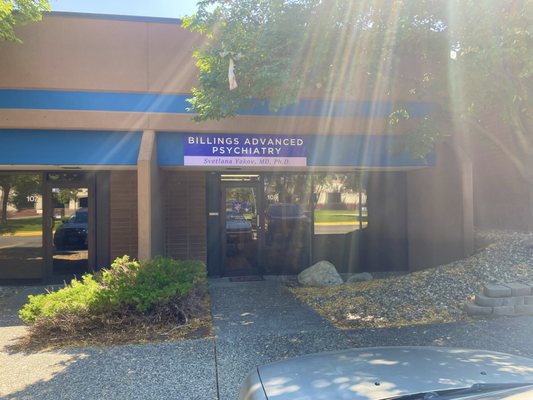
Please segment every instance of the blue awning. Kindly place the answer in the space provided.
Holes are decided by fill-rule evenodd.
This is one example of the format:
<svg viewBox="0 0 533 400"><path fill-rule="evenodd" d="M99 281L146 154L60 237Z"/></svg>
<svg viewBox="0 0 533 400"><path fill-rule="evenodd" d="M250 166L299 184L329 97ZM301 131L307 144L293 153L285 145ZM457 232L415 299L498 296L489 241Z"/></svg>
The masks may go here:
<svg viewBox="0 0 533 400"><path fill-rule="evenodd" d="M136 164L142 136L141 132L88 131L32 130L0 130L0 165L51 165L55 166L68 165L91 166L131 166Z"/></svg>

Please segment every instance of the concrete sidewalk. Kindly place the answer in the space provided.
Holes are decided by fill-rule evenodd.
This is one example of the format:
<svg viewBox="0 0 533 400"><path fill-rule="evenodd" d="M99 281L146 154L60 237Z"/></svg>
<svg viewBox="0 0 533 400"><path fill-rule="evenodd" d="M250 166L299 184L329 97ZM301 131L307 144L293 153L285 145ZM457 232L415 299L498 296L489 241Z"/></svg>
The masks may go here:
<svg viewBox="0 0 533 400"><path fill-rule="evenodd" d="M410 327L406 328L353 331L339 331L313 311L296 300L277 277L267 277L266 281L234 283L226 279L210 279L210 290L216 338L175 342L47 351L32 353L14 353L7 347L26 331L16 316L16 311L25 301L27 295L43 290L37 287L26 288L20 293L7 299L0 299L0 397L8 399L175 399L236 399L239 386L247 372L258 365L308 353L356 347L395 345L445 345L495 350L533 357L533 317L484 320L456 324Z"/></svg>
<svg viewBox="0 0 533 400"><path fill-rule="evenodd" d="M35 294L43 291L43 287L27 287L15 296L0 301L0 399L80 399L84 400L109 399L217 399L215 356L213 339L190 340L181 342L176 342L46 351L26 353L10 351L9 345L25 333L25 328L18 319L16 311L25 303L28 294Z"/></svg>

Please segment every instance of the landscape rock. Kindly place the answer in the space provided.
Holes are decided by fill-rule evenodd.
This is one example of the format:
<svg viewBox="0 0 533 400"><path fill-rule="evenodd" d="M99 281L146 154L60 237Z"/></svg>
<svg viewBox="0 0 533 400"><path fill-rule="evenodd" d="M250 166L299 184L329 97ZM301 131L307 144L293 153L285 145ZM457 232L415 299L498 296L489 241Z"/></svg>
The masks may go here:
<svg viewBox="0 0 533 400"><path fill-rule="evenodd" d="M342 277L338 273L334 265L327 261L323 260L318 262L312 266L302 271L298 276L298 281L301 285L308 286L324 286L339 285L343 283Z"/></svg>
<svg viewBox="0 0 533 400"><path fill-rule="evenodd" d="M367 272L363 272L361 273L356 273L349 276L346 281L348 283L360 282L369 281L373 279L373 275Z"/></svg>

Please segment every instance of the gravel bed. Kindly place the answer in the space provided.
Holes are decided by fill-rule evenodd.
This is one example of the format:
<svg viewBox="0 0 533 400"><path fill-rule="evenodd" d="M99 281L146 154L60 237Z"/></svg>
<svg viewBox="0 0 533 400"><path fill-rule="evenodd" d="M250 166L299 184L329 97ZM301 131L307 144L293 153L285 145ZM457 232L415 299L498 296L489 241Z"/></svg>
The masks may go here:
<svg viewBox="0 0 533 400"><path fill-rule="evenodd" d="M463 309L465 301L470 300L486 283L501 282L533 282L533 233L525 233L494 231L478 232L477 243L491 243L470 257L445 265L399 276L388 277L365 282L322 288L289 287L291 291L302 301L312 307L338 327L345 329L358 329L391 327L461 321L468 318Z"/></svg>

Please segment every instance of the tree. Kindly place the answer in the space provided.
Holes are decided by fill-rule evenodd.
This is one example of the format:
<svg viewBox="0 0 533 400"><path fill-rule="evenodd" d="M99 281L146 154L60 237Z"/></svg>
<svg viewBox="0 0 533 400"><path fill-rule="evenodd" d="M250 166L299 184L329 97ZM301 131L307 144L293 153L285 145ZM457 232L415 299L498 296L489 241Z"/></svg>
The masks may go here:
<svg viewBox="0 0 533 400"><path fill-rule="evenodd" d="M62 207L66 204L67 204L72 200L77 200L78 198L78 189L61 189L54 197L54 198L61 206Z"/></svg>
<svg viewBox="0 0 533 400"><path fill-rule="evenodd" d="M204 0L199 2L198 14L184 20L184 26L208 36L207 44L195 51L199 72L199 86L193 89L191 109L197 113L196 120L218 119L235 116L242 109L253 106L258 102L267 102L272 111L294 102L302 95L319 95L325 99L358 93L369 99L389 98L397 104L390 116L391 129L398 129L409 117L409 112L398 100L432 101L438 104L428 115L422 116L404 137L404 146L416 157L425 157L443 135L454 134L455 141L466 149L468 141L475 135L482 135L498 145L529 184L531 219L533 224L533 146L531 97L533 68L531 26L533 0L514 0L503 2L496 0L358 0ZM237 87L230 91L228 77L230 58L234 64Z"/></svg>
<svg viewBox="0 0 533 400"><path fill-rule="evenodd" d="M0 3L0 39L4 40L20 42L15 33L14 28L17 25L21 25L29 22L40 21L44 12L50 11L50 5L48 0L2 0Z"/></svg>
<svg viewBox="0 0 533 400"><path fill-rule="evenodd" d="M10 193L13 186L13 176L9 176L5 175L4 176L0 175L0 191L2 195L1 199L2 199L0 214L0 224L4 224L7 223L7 205L8 207Z"/></svg>
<svg viewBox="0 0 533 400"><path fill-rule="evenodd" d="M446 104L448 113L456 122L456 130L481 136L493 142L507 157L513 164L527 183L530 200L530 227L533 231L533 109L531 108L533 63L533 41L531 29L531 23L533 16L533 0L516 0L507 2L491 1L478 2L470 1L458 2L454 11L457 17L450 21L450 37L455 39L454 59L450 63L450 99ZM467 140L471 138L458 137L462 140Z"/></svg>
<svg viewBox="0 0 533 400"><path fill-rule="evenodd" d="M199 69L199 88L193 89L192 110L198 113L197 120L214 119L235 116L239 110L263 101L273 110L295 102L303 92L317 92L325 96L366 92L367 96L389 95L404 65L398 65L407 59L409 65L419 65L443 52L438 50L449 46L441 31L440 23L446 10L439 0L419 0L423 7L404 6L402 1L291 0L205 0L199 2L198 14L184 20L184 26L206 35L209 39L205 46L195 51ZM234 60L238 86L235 90L228 90L228 68L230 59ZM423 44L426 48L420 53Z"/></svg>
<svg viewBox="0 0 533 400"><path fill-rule="evenodd" d="M41 181L41 177L38 173L33 175L15 175L12 180L13 186L13 193L10 198L10 203L19 211L28 208L35 208L35 200L31 200L42 193Z"/></svg>
<svg viewBox="0 0 533 400"><path fill-rule="evenodd" d="M31 204L27 199L27 196L36 195L40 194L42 190L41 185L41 179L40 175L13 174L11 175L0 175L0 192L1 196L0 223L4 224L7 223L7 208L8 204L12 204L19 210Z"/></svg>

